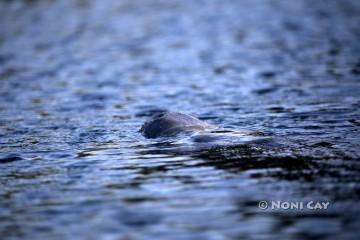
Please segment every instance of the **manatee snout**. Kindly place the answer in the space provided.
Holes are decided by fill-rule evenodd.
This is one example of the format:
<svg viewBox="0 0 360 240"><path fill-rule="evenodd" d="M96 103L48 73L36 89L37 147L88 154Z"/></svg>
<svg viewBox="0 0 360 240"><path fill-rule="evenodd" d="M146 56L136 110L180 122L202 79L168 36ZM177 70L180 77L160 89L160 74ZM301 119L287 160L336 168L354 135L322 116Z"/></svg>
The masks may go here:
<svg viewBox="0 0 360 240"><path fill-rule="evenodd" d="M150 138L167 137L175 136L182 133L189 133L193 132L202 131L209 128L209 124L194 117L183 113L173 112L167 112L161 113L153 115L149 120L144 123L140 130L140 131L146 138Z"/></svg>

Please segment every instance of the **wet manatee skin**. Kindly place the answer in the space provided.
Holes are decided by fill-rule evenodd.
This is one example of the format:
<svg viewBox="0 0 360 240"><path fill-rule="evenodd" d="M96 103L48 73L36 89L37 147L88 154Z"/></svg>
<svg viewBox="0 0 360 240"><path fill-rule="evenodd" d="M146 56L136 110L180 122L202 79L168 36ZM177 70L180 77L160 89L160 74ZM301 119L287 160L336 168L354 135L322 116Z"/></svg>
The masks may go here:
<svg viewBox="0 0 360 240"><path fill-rule="evenodd" d="M175 136L181 133L191 132L205 130L210 126L207 123L187 114L176 112L166 112L162 113L156 114L143 124L140 131L146 138L150 138L167 137Z"/></svg>

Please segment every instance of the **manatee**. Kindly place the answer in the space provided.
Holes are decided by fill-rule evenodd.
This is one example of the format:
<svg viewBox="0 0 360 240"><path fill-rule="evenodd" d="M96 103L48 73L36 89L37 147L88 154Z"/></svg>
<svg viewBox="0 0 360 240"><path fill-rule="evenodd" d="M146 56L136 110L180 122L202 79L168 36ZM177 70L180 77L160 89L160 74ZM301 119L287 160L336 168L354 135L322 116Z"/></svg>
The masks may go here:
<svg viewBox="0 0 360 240"><path fill-rule="evenodd" d="M183 133L191 133L203 131L212 127L205 122L199 119L187 114L176 112L165 112L163 113L155 114L147 121L143 125L139 131L147 138L171 137Z"/></svg>
<svg viewBox="0 0 360 240"><path fill-rule="evenodd" d="M257 169L273 169L277 171L284 168L289 175L281 175L281 170L271 177L278 176L282 178L293 177L289 172L295 169L307 171L318 165L317 161L320 159L332 159L348 157L351 159L350 155L339 150L328 144L320 143L321 144L311 145L303 141L289 138L285 136L278 136L268 133L249 130L233 129L223 128L212 125L194 117L183 113L173 112L166 112L153 115L149 120L145 122L140 130L145 137L150 139L165 137L169 138L149 144L149 148L141 148L138 154L145 155L153 154L155 155L164 154L170 156L190 156L194 159L200 159L204 162L199 162L197 166L209 166L228 170L233 172ZM175 138L178 134L183 134L184 138Z"/></svg>
<svg viewBox="0 0 360 240"><path fill-rule="evenodd" d="M235 143L251 141L265 137L262 133L246 130L241 130L223 129L207 123L190 115L178 112L164 112L153 115L148 121L146 121L139 131L147 138L174 137L180 134L190 136L193 143L197 143L199 147L202 143L221 143L219 144L228 143Z"/></svg>

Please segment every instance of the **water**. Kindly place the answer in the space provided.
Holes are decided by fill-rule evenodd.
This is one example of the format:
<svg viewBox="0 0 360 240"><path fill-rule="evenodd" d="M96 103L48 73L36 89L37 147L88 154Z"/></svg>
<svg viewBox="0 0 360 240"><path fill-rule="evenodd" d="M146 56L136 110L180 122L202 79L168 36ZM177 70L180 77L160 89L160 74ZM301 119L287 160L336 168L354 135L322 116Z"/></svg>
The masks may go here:
<svg viewBox="0 0 360 240"><path fill-rule="evenodd" d="M0 231L1 239L217 239L358 239L360 219L359 151L360 101L360 33L359 29L360 5L358 1L249 1L165 1L159 0L137 1L29 1L1 1L0 6ZM228 129L263 133L271 140L252 143L230 144L226 140L210 145L191 142L186 138L151 140L143 138L138 131L145 120L154 113L165 110L179 111L196 115L209 123ZM259 209L260 200L297 202L330 201L329 208L325 210Z"/></svg>

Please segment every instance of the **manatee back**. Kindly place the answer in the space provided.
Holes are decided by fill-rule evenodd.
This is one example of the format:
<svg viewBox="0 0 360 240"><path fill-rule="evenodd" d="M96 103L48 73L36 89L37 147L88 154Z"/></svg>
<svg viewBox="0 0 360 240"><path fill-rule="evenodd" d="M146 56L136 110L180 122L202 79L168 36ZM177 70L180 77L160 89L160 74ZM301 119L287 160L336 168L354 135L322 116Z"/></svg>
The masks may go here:
<svg viewBox="0 0 360 240"><path fill-rule="evenodd" d="M173 112L165 112L167 113L162 113L154 115L151 119L144 123L144 124L140 130L145 137L150 138L165 137L174 136L180 133L191 132L195 131L204 130L210 125L192 116L183 113Z"/></svg>

